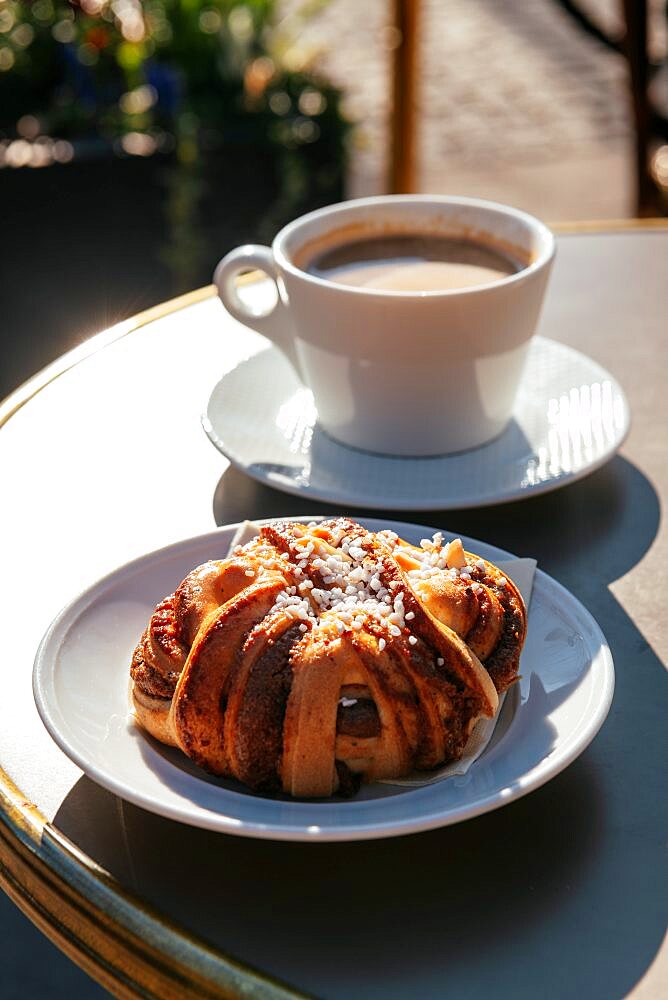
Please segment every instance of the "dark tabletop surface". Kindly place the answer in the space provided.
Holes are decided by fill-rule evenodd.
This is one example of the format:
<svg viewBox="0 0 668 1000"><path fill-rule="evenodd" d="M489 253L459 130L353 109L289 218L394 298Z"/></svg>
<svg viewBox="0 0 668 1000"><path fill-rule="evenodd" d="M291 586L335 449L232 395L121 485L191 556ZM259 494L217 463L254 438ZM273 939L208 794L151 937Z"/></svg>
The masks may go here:
<svg viewBox="0 0 668 1000"><path fill-rule="evenodd" d="M633 412L633 428L619 456L581 482L523 502L473 511L396 513L398 519L441 526L538 559L539 566L575 594L602 626L615 659L616 689L610 715L592 745L563 773L524 799L460 825L401 838L348 844L293 844L245 840L181 826L120 801L84 776L75 781L55 812L54 825L124 885L213 944L303 990L324 997L498 996L615 998L631 993L658 1000L665 977L665 956L656 961L666 929L666 730L665 721L668 632L663 606L668 551L660 517L668 486L666 455L666 341L668 232L563 237L540 332L587 352L623 384ZM220 467L210 499L210 526L252 517L329 511L328 505L305 502L257 484L229 467L213 449L205 461ZM138 520L150 517L151 488L137 503ZM100 512L107 512L100 485Z"/></svg>

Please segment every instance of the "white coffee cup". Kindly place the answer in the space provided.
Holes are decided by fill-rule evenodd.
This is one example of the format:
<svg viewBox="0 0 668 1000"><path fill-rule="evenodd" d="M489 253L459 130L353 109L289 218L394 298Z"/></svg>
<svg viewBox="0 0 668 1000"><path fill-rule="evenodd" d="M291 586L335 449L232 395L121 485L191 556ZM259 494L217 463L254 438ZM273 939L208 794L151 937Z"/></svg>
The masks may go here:
<svg viewBox="0 0 668 1000"><path fill-rule="evenodd" d="M554 236L542 222L525 213L494 202L448 196L398 195L353 200L314 211L288 224L277 235L271 248L246 244L225 255L213 275L221 299L231 315L270 339L290 361L304 385L312 391L321 429L343 444L375 452L408 456L445 454L477 447L499 435L510 421L528 347L535 330L555 250ZM308 248L397 233L444 235L468 239L520 259L526 267L488 284L442 291L397 291L340 284L308 272L294 262L308 256ZM256 312L239 296L236 277L249 269L259 269L276 282L276 304L266 313Z"/></svg>

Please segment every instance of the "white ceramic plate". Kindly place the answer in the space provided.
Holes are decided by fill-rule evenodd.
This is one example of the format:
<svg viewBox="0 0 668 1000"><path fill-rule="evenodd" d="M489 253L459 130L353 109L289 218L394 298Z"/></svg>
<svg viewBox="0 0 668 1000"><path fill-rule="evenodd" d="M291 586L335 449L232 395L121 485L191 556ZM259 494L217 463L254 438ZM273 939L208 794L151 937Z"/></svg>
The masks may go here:
<svg viewBox="0 0 668 1000"><path fill-rule="evenodd" d="M269 798L249 792L236 782L207 776L178 751L155 742L134 724L129 707L129 666L132 652L157 602L177 585L190 569L208 559L226 555L236 524L170 546L126 564L81 595L60 613L45 635L36 657L33 682L38 712L56 743L90 778L121 797L158 814L190 824L236 835L283 840L356 840L399 835L451 824L494 809L540 786L574 760L590 742L606 717L613 693L614 675L610 650L596 622L570 593L541 571L537 570L530 608L528 635L521 662L521 680L508 694L490 746L466 774L416 789L383 784L366 785L353 800L307 802ZM372 531L389 526L414 543L434 533L434 528L365 519ZM494 561L511 558L505 551L465 538L466 548Z"/></svg>
<svg viewBox="0 0 668 1000"><path fill-rule="evenodd" d="M232 464L256 480L289 493L350 507L403 510L451 509L484 506L520 499L563 486L592 472L612 457L623 441L629 429L629 409L624 393L612 376L591 359L568 347L538 336L531 347L512 422L499 438L480 448L450 456L430 458L396 458L357 451L336 443L319 428L311 392L303 387L284 357L273 347L252 356L223 377L214 389L202 420L207 436Z"/></svg>

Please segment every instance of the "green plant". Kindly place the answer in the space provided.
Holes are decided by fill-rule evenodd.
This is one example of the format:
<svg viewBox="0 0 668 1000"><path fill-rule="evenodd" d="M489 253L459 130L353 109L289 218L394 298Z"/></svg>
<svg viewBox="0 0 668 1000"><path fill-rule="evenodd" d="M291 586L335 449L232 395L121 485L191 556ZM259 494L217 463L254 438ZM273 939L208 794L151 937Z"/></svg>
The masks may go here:
<svg viewBox="0 0 668 1000"><path fill-rule="evenodd" d="M58 158L65 140L68 156L102 155L141 156L168 154L166 211L174 239L168 251L171 266L192 267L197 257L197 213L216 160L248 147L265 149L276 165L276 193L264 224L265 237L296 212L341 197L349 125L341 113L341 92L314 70L309 52L300 50L299 37L278 17L274 0L0 0L0 164L13 166L42 165ZM297 13L297 24L317 11L323 0L311 0Z"/></svg>
<svg viewBox="0 0 668 1000"><path fill-rule="evenodd" d="M275 0L75 0L0 0L0 128L9 136L26 115L36 119L42 132L67 138L91 135L111 141L135 132L159 143L168 135L179 141L182 123L186 142L208 145L248 137L291 149L318 141L324 130L342 140L348 128L340 113L340 93L311 70L289 68L284 62L285 40L274 28ZM136 149L151 149L154 143L134 141Z"/></svg>

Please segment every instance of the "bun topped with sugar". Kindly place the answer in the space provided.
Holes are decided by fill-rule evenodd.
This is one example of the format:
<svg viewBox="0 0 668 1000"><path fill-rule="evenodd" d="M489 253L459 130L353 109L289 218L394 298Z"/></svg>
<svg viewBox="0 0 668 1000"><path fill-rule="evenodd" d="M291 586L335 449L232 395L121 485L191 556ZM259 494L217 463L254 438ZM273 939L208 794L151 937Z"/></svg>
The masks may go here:
<svg viewBox="0 0 668 1000"><path fill-rule="evenodd" d="M475 722L496 714L499 694L517 679L519 658L526 632L526 612L519 590L494 565L464 550L458 538L446 544L438 533L414 547L390 531L372 532L346 517L306 525L284 520L262 527L258 536L222 560L209 562L193 570L155 610L131 660L132 695L137 721L160 741L176 746L210 773L235 778L257 790L310 798L353 793L362 781L399 778L416 769L426 771L461 757Z"/></svg>

